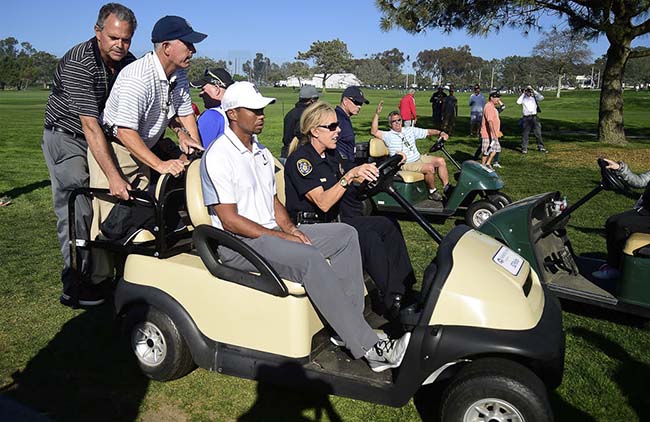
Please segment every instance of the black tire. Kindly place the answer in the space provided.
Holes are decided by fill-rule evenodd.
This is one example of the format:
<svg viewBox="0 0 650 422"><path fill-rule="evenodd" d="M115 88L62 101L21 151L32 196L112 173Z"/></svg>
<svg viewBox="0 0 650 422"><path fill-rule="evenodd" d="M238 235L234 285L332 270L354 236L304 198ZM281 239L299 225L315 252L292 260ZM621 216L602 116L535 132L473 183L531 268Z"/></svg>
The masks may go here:
<svg viewBox="0 0 650 422"><path fill-rule="evenodd" d="M196 366L193 361L189 348L171 318L164 313L153 307L140 306L128 310L124 322L124 333L128 340L130 348L137 360L138 365L144 374L152 379L160 381L168 381L183 377L192 371Z"/></svg>
<svg viewBox="0 0 650 422"><path fill-rule="evenodd" d="M492 203L486 200L480 200L471 204L467 209L465 216L465 220L466 224L475 229L477 229L485 221L490 217L497 211L497 207Z"/></svg>
<svg viewBox="0 0 650 422"><path fill-rule="evenodd" d="M505 194L501 192L496 192L492 194L488 194L488 198L490 202L494 204L497 208L497 209L501 209L512 203L512 201L510 197Z"/></svg>
<svg viewBox="0 0 650 422"><path fill-rule="evenodd" d="M517 363L503 359L495 358L485 358L471 363L461 370L443 393L441 400L440 422L454 422L504 420L516 422L553 422L553 414L545 387L541 380L527 368ZM507 413L513 416L506 419Z"/></svg>

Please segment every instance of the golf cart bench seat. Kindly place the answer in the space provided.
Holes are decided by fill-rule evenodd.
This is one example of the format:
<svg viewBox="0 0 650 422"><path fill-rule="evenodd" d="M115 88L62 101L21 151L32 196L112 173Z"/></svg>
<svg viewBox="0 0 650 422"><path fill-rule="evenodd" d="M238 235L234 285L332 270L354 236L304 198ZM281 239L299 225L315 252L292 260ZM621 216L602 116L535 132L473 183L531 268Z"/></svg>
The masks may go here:
<svg viewBox="0 0 650 422"><path fill-rule="evenodd" d="M624 254L632 256L641 256L650 257L650 233L633 233L628 239L625 246L624 251L623 249Z"/></svg>
<svg viewBox="0 0 650 422"><path fill-rule="evenodd" d="M369 153L370 157L375 158L379 158L388 156L389 152L384 143L382 139L376 138L371 138L369 145ZM413 183L424 180L424 176L423 173L404 170L400 170L396 176L400 177L405 183Z"/></svg>
<svg viewBox="0 0 650 422"><path fill-rule="evenodd" d="M214 276L228 280L236 280L237 283L247 285L253 288L259 288L259 272L248 272L235 269L222 265L213 248L216 242L220 244L229 243L233 244L237 243L237 248L244 247L242 242L224 231L212 227L211 217L204 203L200 177L200 159L196 159L188 166L186 174L186 201L188 213L193 226L197 228L202 225L209 226L211 232L207 237L216 237L211 240L202 238L199 242L206 242L210 250L204 250L200 253L207 268ZM296 297L306 296L306 292L301 284L288 280L282 279L286 293ZM276 180L279 176L284 182L283 173L283 166L276 161ZM270 287L268 293L275 294L279 293L283 290L280 286ZM195 246L200 247L195 241ZM204 232L208 227L202 229ZM200 232L199 236L203 236Z"/></svg>

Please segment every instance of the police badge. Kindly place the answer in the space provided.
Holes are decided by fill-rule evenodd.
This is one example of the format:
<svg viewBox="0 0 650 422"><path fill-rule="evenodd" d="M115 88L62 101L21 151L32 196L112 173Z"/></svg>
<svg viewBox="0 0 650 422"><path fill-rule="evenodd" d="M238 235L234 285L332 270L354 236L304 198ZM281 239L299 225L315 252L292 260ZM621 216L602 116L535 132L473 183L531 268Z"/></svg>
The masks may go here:
<svg viewBox="0 0 650 422"><path fill-rule="evenodd" d="M307 159L301 158L303 159L298 160L296 164L299 172L303 177L306 176L311 173L311 172L313 168L312 164Z"/></svg>

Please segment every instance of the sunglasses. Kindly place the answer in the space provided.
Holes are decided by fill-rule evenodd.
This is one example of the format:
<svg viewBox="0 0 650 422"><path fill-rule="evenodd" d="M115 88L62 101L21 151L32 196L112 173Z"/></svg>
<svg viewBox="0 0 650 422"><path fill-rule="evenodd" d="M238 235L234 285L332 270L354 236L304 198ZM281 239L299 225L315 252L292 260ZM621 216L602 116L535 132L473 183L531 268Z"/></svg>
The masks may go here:
<svg viewBox="0 0 650 422"><path fill-rule="evenodd" d="M204 74L204 76L211 79L210 84L218 86L222 88L226 88L227 86L220 78L208 69L205 69Z"/></svg>
<svg viewBox="0 0 650 422"><path fill-rule="evenodd" d="M346 97L355 105L358 106L362 106L364 103L360 101L358 101L350 97Z"/></svg>
<svg viewBox="0 0 650 422"><path fill-rule="evenodd" d="M325 128L332 132L336 130L339 126L339 124L338 122L334 122L327 125L320 125L317 127L324 128Z"/></svg>
<svg viewBox="0 0 650 422"><path fill-rule="evenodd" d="M392 120L391 119L390 124L394 124L400 122L402 122L402 119L394 119L396 120Z"/></svg>

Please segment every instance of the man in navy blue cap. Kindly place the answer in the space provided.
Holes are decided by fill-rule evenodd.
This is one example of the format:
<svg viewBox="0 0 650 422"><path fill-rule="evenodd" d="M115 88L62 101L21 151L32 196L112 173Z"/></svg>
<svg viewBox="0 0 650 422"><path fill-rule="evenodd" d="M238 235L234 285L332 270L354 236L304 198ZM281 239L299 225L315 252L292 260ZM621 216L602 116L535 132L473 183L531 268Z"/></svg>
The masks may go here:
<svg viewBox="0 0 650 422"><path fill-rule="evenodd" d="M107 137L110 141L118 167L128 180L132 188L146 190L149 186L151 168L161 174L171 174L176 177L184 171L188 159L185 155L196 149L202 149L198 130L191 103L190 89L186 71L195 52L194 44L206 38L205 34L195 31L184 18L176 16L165 16L156 23L151 34L154 50L124 68L117 78L107 101L102 121ZM177 134L181 151L176 159L161 159L150 149L162 142L167 142L176 148L168 138L163 138L163 134L169 125ZM99 233L99 226L106 218L117 201L93 200L94 215L91 230L91 240ZM90 187L103 188L108 186L106 178L94 159L89 154ZM92 275L111 277L113 269L109 259L100 260L98 254L93 254L99 258L94 259L92 265L96 267ZM163 150L170 150L159 144Z"/></svg>
<svg viewBox="0 0 650 422"><path fill-rule="evenodd" d="M343 91L340 104L335 109L340 129L341 128L337 143L337 150L352 163L354 163L355 157L355 137L350 118L359 113L362 105L370 103L365 97L359 86L349 86Z"/></svg>

